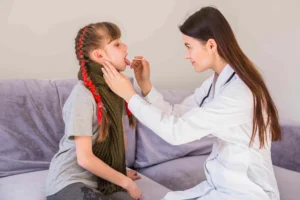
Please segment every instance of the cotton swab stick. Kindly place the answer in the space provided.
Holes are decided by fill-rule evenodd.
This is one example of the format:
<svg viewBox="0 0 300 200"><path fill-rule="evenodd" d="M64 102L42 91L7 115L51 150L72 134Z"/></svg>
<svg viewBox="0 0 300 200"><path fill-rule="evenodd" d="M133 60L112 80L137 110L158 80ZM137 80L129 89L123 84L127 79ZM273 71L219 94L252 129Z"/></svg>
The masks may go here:
<svg viewBox="0 0 300 200"><path fill-rule="evenodd" d="M141 58L143 59L137 58L133 58L133 60L145 60L147 59ZM149 60L147 60L147 61L148 61Z"/></svg>
<svg viewBox="0 0 300 200"><path fill-rule="evenodd" d="M140 61L144 60L150 63L157 63L159 61L150 61L146 59L134 58L131 60L140 60Z"/></svg>

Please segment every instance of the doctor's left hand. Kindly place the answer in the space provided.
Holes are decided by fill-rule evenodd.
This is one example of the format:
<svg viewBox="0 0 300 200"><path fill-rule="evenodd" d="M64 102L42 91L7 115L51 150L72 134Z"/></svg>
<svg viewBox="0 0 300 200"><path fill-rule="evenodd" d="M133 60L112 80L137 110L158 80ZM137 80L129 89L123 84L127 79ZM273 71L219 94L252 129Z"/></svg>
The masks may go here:
<svg viewBox="0 0 300 200"><path fill-rule="evenodd" d="M115 68L110 62L106 61L103 65L105 66L102 69L102 70L104 74L104 78L107 84L113 92L122 98L127 102L128 102L133 95L136 94L136 93L131 82L130 81L124 74L122 74L115 69Z"/></svg>

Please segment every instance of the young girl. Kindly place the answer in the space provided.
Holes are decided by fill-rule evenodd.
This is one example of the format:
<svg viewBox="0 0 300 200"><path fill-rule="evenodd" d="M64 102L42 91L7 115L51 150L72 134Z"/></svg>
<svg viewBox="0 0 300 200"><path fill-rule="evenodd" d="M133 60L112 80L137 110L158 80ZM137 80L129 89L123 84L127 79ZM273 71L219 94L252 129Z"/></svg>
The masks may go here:
<svg viewBox="0 0 300 200"><path fill-rule="evenodd" d="M279 200L280 196L273 170L271 155L271 142L281 139L281 133L278 118L277 110L260 73L239 47L231 28L227 21L220 11L212 7L205 7L190 16L180 28L187 51L185 57L190 60L196 72L200 72L210 69L214 71L214 75L205 81L193 94L178 105L171 105L164 101L163 97L152 85L150 81L149 65L147 61L134 61L132 65L138 83L145 97L144 99L136 94L131 83L126 77L115 70L112 64L107 63L103 69L106 81L112 90L127 101L131 112L144 124L169 143L177 145L194 141L209 135L214 138L213 148L204 165L206 180L189 190L168 193L164 199L169 200L180 200L185 199L196 200Z"/></svg>
<svg viewBox="0 0 300 200"><path fill-rule="evenodd" d="M75 48L80 67L78 75L79 81L72 91L63 108L63 117L65 124L65 134L60 142L58 153L54 156L51 162L46 183L46 192L47 200L64 200L68 199L77 200L114 200L118 199L122 200L137 199L141 198L141 191L137 186L133 180L140 178L136 173L132 171L128 172L130 176L129 178L126 172L125 149L125 135L123 127L122 119L125 101L112 92L105 83L101 69L103 67L102 63L107 60L114 64L119 71L124 71L129 62L126 58L127 54L127 46L120 41L121 33L119 29L114 23L105 22L87 25L80 30L75 40ZM128 114L131 127L135 127L134 118L127 109Z"/></svg>

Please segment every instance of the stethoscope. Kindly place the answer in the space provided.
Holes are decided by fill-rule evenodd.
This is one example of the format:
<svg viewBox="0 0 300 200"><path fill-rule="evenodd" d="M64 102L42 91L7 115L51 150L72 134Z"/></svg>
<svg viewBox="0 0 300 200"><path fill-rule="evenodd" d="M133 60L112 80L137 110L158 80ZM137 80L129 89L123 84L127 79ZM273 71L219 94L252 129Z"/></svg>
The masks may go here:
<svg viewBox="0 0 300 200"><path fill-rule="evenodd" d="M205 100L208 98L212 88L213 82L210 86L209 90L207 94L202 100L199 106L200 107L201 107ZM225 85L232 79L235 74L235 72L232 73L232 74L225 83L224 85Z"/></svg>

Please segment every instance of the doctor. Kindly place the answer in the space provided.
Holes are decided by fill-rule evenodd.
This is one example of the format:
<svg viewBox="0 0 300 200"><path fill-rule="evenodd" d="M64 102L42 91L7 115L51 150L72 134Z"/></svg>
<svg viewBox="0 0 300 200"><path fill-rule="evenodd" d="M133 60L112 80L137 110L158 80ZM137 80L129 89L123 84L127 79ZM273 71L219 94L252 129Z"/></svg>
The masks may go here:
<svg viewBox="0 0 300 200"><path fill-rule="evenodd" d="M107 61L103 70L105 79L111 89L128 103L129 108L136 118L155 132L160 137L171 144L178 145L198 140L205 136L209 136L214 138L213 148L204 165L206 180L193 188L185 191L170 192L163 198L167 200L198 199L203 200L280 200L276 181L273 170L270 151L272 141L280 140L281 136L277 110L272 99L260 74L253 64L240 48L230 26L220 11L212 7L204 7L189 17L180 27L185 45L187 50L185 58L190 60L196 72L201 72L211 68L215 72L213 76L206 80L193 94L178 105L171 105L163 100L163 96L151 85L149 65L145 59L141 61L134 60L132 64L136 78L144 97L138 96L128 78L121 74Z"/></svg>

